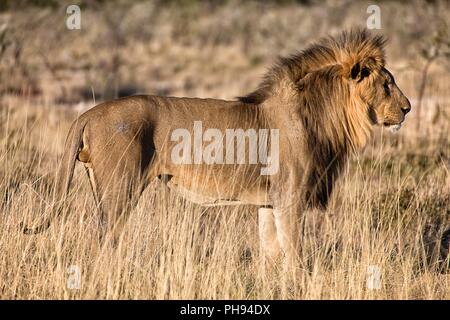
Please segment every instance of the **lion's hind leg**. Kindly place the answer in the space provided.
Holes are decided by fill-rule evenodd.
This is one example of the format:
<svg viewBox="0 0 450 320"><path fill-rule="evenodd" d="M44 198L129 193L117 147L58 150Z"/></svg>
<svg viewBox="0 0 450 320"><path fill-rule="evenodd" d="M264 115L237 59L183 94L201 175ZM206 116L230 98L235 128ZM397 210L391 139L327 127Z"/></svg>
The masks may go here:
<svg viewBox="0 0 450 320"><path fill-rule="evenodd" d="M99 221L98 225L100 232L100 236L99 238L101 242L103 239L104 231L106 224L106 218L103 211L102 210L99 195L100 197L100 194L98 188L98 182L96 182L96 180L93 169L89 166L85 166L85 170L87 175L89 179L90 184L92 193L95 203L96 209L98 213Z"/></svg>
<svg viewBox="0 0 450 320"><path fill-rule="evenodd" d="M104 237L106 232L110 232L114 243L118 242L128 218L130 212L136 205L140 196L147 185L146 176L147 169L152 155L142 153L143 147L138 143L134 141L126 143L117 140L112 148L104 148L96 153L92 154L92 162L91 167L87 169L95 200L100 214L101 236Z"/></svg>

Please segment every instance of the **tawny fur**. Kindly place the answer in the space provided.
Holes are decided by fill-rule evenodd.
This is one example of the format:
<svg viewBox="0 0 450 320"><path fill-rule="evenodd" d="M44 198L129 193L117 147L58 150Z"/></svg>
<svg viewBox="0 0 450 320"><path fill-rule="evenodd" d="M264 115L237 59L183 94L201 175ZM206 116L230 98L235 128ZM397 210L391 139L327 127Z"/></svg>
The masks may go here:
<svg viewBox="0 0 450 320"><path fill-rule="evenodd" d="M401 124L410 108L409 102L396 85L392 76L385 68L384 39L361 29L343 33L336 38L329 37L288 58L283 58L269 70L257 90L235 101L209 99L137 96L115 100L98 105L80 116L70 129L56 187L57 207L53 216L36 229L26 229L27 233L39 232L48 227L52 218L60 213L72 176L75 159L85 163L96 201L106 224L120 231L127 215L145 187L157 177L168 183L169 187L191 200L205 205L224 204L251 204L261 206L260 217L262 221L261 237L266 244L269 239L278 243L271 248L279 247L290 260L295 256L297 251L295 218L309 208L326 208L335 181L350 155L365 145L375 124L390 126ZM188 165L174 164L171 159L171 151L175 143L169 137L176 128L185 128L192 132L194 121L202 121L203 129L216 128L223 132L227 129L280 129L279 154L280 168L275 175L260 176L261 164L219 165L194 164Z"/></svg>

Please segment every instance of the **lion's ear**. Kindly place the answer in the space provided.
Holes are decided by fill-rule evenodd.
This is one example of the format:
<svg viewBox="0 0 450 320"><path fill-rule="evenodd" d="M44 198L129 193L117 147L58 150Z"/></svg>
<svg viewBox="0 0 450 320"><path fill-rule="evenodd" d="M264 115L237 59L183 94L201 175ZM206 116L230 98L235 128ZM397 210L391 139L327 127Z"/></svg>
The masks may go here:
<svg viewBox="0 0 450 320"><path fill-rule="evenodd" d="M350 78L358 82L362 81L365 78L370 75L372 71L376 66L376 61L372 58L368 58L361 62L356 62L352 67L350 73Z"/></svg>

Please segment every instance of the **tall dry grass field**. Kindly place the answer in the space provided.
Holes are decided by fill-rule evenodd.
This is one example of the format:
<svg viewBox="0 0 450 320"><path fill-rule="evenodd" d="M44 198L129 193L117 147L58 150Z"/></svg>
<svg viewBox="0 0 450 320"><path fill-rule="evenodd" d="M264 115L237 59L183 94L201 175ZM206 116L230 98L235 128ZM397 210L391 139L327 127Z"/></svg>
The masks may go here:
<svg viewBox="0 0 450 320"><path fill-rule="evenodd" d="M112 66L95 60L106 54L109 44L97 43L99 55L94 55L92 42L102 39L101 21L92 22L101 9L86 12L86 32L77 38L73 32L59 40L62 46L46 47L50 61L39 60L37 45L52 46L51 42L36 43L27 39L20 63L29 73L6 73L7 59L3 58L2 89L0 104L0 299L358 299L450 299L450 282L448 249L450 234L444 235L450 226L450 86L444 60L438 60L430 69L418 130L417 123L418 84L422 78L421 68L408 70L409 60L393 59L392 68L400 87L411 100L413 109L400 133L394 134L376 128L370 143L358 157L354 157L340 180L330 207L323 213L312 212L301 216L301 258L294 278L285 273L281 262L265 267L261 260L259 250L256 206L205 208L192 204L169 192L156 181L146 189L137 206L131 213L122 238L116 246L99 242L98 217L84 168L77 166L70 194L61 217L44 233L31 236L21 234L20 223L36 223L50 213L55 173L69 126L80 112L94 105L93 101L74 94L81 80L87 92L99 91L109 86L90 77ZM280 21L307 21L298 18L322 12L336 12L335 8L312 8L291 4L267 8L256 4L242 5L234 16L233 4L216 8L184 8L174 12L172 7L163 7L153 22L158 29L151 35L133 33L132 24L127 30L129 38L118 46L120 66L113 70L122 83L141 83L149 93L232 98L254 88L262 71L273 59L282 42L282 51L306 45L304 41L282 41L302 32L290 29ZM350 6L343 24L327 22L330 32L354 23L364 6L358 1ZM32 9L32 12L5 12L0 16L10 27L42 9ZM199 18L186 24L190 37L180 35L172 17L181 13ZM388 49L388 57L400 57L399 39L394 36L392 49ZM147 73L139 73L129 55L140 57ZM53 35L48 28L39 29L39 25L55 21L38 22L36 32L44 37ZM223 17L234 18L240 16L240 24L225 24ZM226 37L219 30L237 28L234 37ZM267 22L265 26L254 26L255 16ZM218 31L208 27L218 21L224 24ZM142 3L133 12L147 13ZM34 78L29 83L16 78L25 76ZM74 288L74 275L78 271L80 278ZM29 89L37 83L40 93ZM156 5L151 5L147 12L154 12ZM252 41L249 49L242 44Z"/></svg>

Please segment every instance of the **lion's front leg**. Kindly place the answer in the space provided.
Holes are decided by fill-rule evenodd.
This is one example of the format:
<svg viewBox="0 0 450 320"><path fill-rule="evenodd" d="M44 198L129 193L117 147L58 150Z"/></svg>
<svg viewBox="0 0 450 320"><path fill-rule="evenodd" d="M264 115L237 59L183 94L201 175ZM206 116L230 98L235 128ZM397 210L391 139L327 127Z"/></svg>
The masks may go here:
<svg viewBox="0 0 450 320"><path fill-rule="evenodd" d="M287 183L281 188L274 188L271 195L273 200L273 219L276 230L276 236L284 261L284 265L290 269L297 266L299 254L299 223L301 211L301 206L300 187L296 184L291 184Z"/></svg>
<svg viewBox="0 0 450 320"><path fill-rule="evenodd" d="M275 219L272 208L264 207L258 208L258 221L259 233L261 256L264 262L274 262L278 257L280 253L280 246L277 237L277 231L275 221Z"/></svg>
<svg viewBox="0 0 450 320"><path fill-rule="evenodd" d="M290 269L296 267L298 263L299 253L299 212L297 207L280 207L278 208L274 208L273 212L276 229L277 238L284 260L285 267Z"/></svg>

